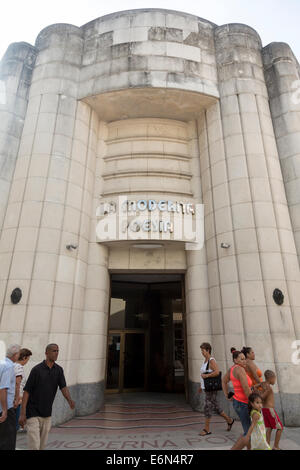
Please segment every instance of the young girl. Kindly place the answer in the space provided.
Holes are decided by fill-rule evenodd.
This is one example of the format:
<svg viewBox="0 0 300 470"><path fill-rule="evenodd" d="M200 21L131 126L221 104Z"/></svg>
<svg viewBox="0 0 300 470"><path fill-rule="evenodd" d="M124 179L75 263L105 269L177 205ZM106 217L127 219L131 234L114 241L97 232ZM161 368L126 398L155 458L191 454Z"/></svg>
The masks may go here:
<svg viewBox="0 0 300 470"><path fill-rule="evenodd" d="M257 393L253 393L248 397L249 403L248 401L249 412L251 419L251 425L247 434L246 438L251 440L251 450L272 450L266 439L266 430L262 413L262 408L263 404L260 395Z"/></svg>
<svg viewBox="0 0 300 470"><path fill-rule="evenodd" d="M251 393L248 398L248 407L251 420L251 424L247 433L245 436L241 436L231 449L232 450L242 450L246 445L249 450L249 442L251 442L251 450L272 450L268 443L266 439L266 431L262 414L262 399L258 393Z"/></svg>

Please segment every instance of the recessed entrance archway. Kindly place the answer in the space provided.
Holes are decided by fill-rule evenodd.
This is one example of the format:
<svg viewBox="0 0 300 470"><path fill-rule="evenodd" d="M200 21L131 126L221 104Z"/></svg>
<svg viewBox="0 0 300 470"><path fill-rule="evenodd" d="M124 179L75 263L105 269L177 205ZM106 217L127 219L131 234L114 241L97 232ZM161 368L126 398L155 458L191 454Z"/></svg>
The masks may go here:
<svg viewBox="0 0 300 470"><path fill-rule="evenodd" d="M138 274L112 274L111 279L111 294L108 342L106 386L107 392L121 392L140 391L178 393L186 391L187 371L187 364L184 291L183 285L184 276L180 274Z"/></svg>

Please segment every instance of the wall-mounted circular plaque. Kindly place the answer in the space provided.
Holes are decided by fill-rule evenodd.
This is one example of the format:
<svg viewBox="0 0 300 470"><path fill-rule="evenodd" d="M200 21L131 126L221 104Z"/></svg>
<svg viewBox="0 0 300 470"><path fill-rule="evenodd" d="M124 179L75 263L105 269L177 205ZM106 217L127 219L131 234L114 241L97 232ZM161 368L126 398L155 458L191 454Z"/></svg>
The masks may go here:
<svg viewBox="0 0 300 470"><path fill-rule="evenodd" d="M16 288L12 291L11 296L11 301L14 305L15 304L19 303L22 297L22 292L20 288Z"/></svg>
<svg viewBox="0 0 300 470"><path fill-rule="evenodd" d="M276 288L273 292L273 298L276 304L278 305L282 305L284 301L284 296L281 290Z"/></svg>

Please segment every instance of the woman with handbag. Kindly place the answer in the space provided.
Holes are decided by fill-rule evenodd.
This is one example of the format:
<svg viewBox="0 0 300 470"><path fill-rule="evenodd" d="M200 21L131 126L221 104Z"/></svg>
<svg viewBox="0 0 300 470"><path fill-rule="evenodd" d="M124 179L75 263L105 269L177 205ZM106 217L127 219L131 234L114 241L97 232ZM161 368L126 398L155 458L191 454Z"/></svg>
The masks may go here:
<svg viewBox="0 0 300 470"><path fill-rule="evenodd" d="M205 391L205 404L204 408L205 420L205 426L203 430L199 435L202 436L206 436L211 434L210 429L210 422L213 411L222 416L227 423L227 431L231 430L234 420L226 415L220 408L217 401L217 392L222 389L221 374L215 359L211 355L212 349L210 343L202 343L200 347L202 355L204 356L204 361L200 370L201 373L199 393L203 390Z"/></svg>

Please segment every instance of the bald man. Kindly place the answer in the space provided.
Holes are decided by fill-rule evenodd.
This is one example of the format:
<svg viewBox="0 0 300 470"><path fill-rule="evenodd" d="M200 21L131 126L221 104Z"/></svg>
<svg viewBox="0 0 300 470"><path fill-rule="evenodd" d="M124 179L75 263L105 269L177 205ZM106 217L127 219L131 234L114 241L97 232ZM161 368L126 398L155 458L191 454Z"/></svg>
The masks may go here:
<svg viewBox="0 0 300 470"><path fill-rule="evenodd" d="M75 404L71 398L69 391L66 384L63 368L56 364L59 352L59 348L57 344L50 344L45 348L46 359L41 363L32 368L24 389L21 412L19 422L22 427L27 423L27 430L28 446L29 450L44 450L47 444L48 435L51 428L51 422L52 408L58 387L67 401L71 409L75 409Z"/></svg>

